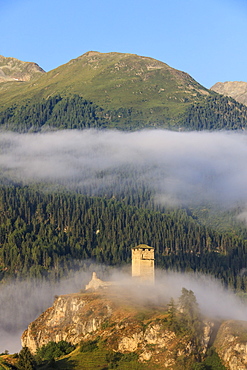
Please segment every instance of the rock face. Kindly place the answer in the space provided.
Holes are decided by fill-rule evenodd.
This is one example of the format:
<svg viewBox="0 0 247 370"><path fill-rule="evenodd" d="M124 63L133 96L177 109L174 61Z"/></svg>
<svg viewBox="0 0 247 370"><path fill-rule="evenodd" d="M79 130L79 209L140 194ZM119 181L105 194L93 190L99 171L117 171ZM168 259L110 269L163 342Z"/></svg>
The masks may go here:
<svg viewBox="0 0 247 370"><path fill-rule="evenodd" d="M202 359L209 346L213 345L225 366L228 370L247 370L247 322L235 321L226 321L222 323L204 320L202 324L203 333L199 347L195 346L188 335L174 332L167 323L168 315L165 306L144 306L139 304L127 295L117 293L111 287L111 291L106 289L82 293L59 296L55 300L53 306L49 308L33 322L29 326L22 336L22 346L27 346L33 354L40 347L51 341L57 342L63 340L67 341L73 344L78 344L83 341L92 340L100 337L107 349L123 353L132 352L137 353L141 362L150 361L155 364L159 364L167 368L175 370L178 362L186 359L187 363L196 360L194 356L200 347L200 354Z"/></svg>
<svg viewBox="0 0 247 370"><path fill-rule="evenodd" d="M247 322L239 321L234 321L230 320L232 321L227 321L222 324L219 330L214 344L217 351L219 355L227 369L234 370L247 370Z"/></svg>
<svg viewBox="0 0 247 370"><path fill-rule="evenodd" d="M83 338L87 338L92 333L99 329L112 313L112 304L106 300L103 301L93 294L75 294L73 295L66 295L56 298L52 307L48 309L32 323L28 327L22 337L22 345L28 347L33 353L38 348L46 344L50 341L54 341L57 342L63 340L67 341L73 344L79 343Z"/></svg>
<svg viewBox="0 0 247 370"><path fill-rule="evenodd" d="M38 66L38 64L30 62L24 62L14 58L8 58L0 55L0 82L17 81L29 81L35 77L44 74L45 72L42 68Z"/></svg>
<svg viewBox="0 0 247 370"><path fill-rule="evenodd" d="M27 346L33 354L40 347L51 341L57 342L61 340L67 341L73 344L78 344L82 341L91 340L100 337L109 349L123 353L128 352L134 352L138 353L139 361L154 361L156 364L161 363L172 369L175 365L178 358L192 358L195 351L194 345L189 337L185 335L182 337L169 328L167 324L167 313L164 306L156 307L147 307L139 306L128 297L111 292L102 289L101 291L96 291L60 296L55 299L53 306L48 309L32 323L28 327L22 336L22 346ZM207 349L213 328L213 324L204 322L204 335L201 345L203 353Z"/></svg>
<svg viewBox="0 0 247 370"><path fill-rule="evenodd" d="M247 105L247 82L239 81L228 81L223 83L219 82L212 86L211 89L212 90L223 95L232 97L233 98L237 101L243 104Z"/></svg>

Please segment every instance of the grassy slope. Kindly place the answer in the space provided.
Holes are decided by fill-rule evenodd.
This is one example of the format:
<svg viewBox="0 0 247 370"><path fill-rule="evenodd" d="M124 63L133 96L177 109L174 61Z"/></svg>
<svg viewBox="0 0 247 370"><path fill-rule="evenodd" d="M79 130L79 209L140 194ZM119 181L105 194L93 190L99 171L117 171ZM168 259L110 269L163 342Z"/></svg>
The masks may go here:
<svg viewBox="0 0 247 370"><path fill-rule="evenodd" d="M204 97L214 93L197 83L192 77L185 73L174 69L163 63L154 59L130 54L89 52L41 76L38 80L30 82L0 84L0 97L3 109L15 103L20 104L31 98L36 100L60 93L62 95L78 94L92 101L101 106L106 110L115 110L121 108L132 108L143 113L145 117L165 117L169 119L182 113L191 102L202 101Z"/></svg>
<svg viewBox="0 0 247 370"><path fill-rule="evenodd" d="M105 370L110 368L106 360L106 356L109 351L102 347L91 352L81 353L78 347L74 352L62 359L57 362L58 369L65 370L71 369L76 370L94 370L96 369L101 370ZM149 363L141 363L136 360L130 361L122 361L118 364L117 369L120 370L160 370L164 367ZM52 368L47 367L43 367L45 368L39 370L48 370Z"/></svg>
<svg viewBox="0 0 247 370"><path fill-rule="evenodd" d="M13 369L17 361L17 359L12 355L0 355L0 370L9 370Z"/></svg>

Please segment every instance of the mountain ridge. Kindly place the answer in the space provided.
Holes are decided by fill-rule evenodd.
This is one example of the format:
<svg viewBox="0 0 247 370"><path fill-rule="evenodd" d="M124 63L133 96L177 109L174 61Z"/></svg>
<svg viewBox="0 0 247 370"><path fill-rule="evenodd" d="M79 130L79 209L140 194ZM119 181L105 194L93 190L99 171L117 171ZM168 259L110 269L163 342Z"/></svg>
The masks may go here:
<svg viewBox="0 0 247 370"><path fill-rule="evenodd" d="M25 62L15 58L9 57L5 57L1 55L0 56L0 83L4 82L17 81L29 81L35 78L39 75L45 73L46 73L37 63L31 62Z"/></svg>
<svg viewBox="0 0 247 370"><path fill-rule="evenodd" d="M228 81L224 82L218 82L211 87L211 90L223 95L232 97L233 98L237 101L243 104L247 105L247 82L241 81Z"/></svg>

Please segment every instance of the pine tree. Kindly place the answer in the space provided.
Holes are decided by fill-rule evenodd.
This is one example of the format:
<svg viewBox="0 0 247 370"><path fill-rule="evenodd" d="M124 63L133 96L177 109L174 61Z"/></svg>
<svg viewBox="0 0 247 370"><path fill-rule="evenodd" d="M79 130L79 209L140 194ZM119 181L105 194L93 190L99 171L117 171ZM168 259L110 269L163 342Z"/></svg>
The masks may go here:
<svg viewBox="0 0 247 370"><path fill-rule="evenodd" d="M34 358L29 349L27 348L29 347L23 347L19 354L19 357L17 366L19 370L34 370L35 368L35 363Z"/></svg>

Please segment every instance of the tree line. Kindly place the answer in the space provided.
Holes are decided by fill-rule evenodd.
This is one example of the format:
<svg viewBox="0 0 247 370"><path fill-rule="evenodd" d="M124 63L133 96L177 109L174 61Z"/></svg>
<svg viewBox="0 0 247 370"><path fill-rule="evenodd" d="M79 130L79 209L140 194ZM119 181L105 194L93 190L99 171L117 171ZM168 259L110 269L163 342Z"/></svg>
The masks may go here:
<svg viewBox="0 0 247 370"><path fill-rule="evenodd" d="M132 130L141 129L147 127L166 128L183 127L189 130L217 130L221 129L232 130L244 129L247 124L247 107L231 98L216 94L207 98L202 102L189 105L185 112L177 118L167 114L168 107L161 108L167 113L162 115L160 108L158 116L154 113L152 119L143 112L132 107L121 107L107 111L88 100L76 94L72 96L53 95L46 99L37 100L33 99L28 101L23 105L13 105L0 112L0 129L22 132L36 132L48 130L68 129L111 128L117 128L123 130Z"/></svg>

